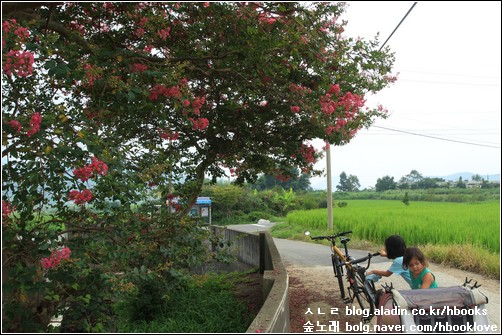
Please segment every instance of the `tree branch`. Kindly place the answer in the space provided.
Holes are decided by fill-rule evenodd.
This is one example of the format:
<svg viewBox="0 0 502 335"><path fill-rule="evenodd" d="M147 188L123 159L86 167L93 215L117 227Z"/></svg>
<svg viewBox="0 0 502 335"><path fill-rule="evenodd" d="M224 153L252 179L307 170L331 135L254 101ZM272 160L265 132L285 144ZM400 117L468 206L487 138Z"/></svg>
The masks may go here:
<svg viewBox="0 0 502 335"><path fill-rule="evenodd" d="M11 17L20 20L26 20L28 21L33 20L40 21L45 28L58 33L69 40L73 41L84 48L88 53L94 54L95 50L95 47L88 43L84 38L79 36L76 34L72 34L71 31L61 24L53 21L47 21L43 19L37 14L31 12L25 11L13 11Z"/></svg>
<svg viewBox="0 0 502 335"><path fill-rule="evenodd" d="M2 2L2 19L8 19L11 14L15 12L30 10L44 6L52 7L65 4L63 2Z"/></svg>

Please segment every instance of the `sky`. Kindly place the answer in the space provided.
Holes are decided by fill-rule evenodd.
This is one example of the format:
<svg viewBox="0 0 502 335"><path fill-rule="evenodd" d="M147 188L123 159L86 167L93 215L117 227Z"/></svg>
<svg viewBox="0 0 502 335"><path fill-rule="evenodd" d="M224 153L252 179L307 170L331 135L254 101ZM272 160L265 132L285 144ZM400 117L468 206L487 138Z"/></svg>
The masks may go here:
<svg viewBox="0 0 502 335"><path fill-rule="evenodd" d="M396 83L372 96L366 96L367 106L374 107L381 104L389 110L390 116L386 119L379 119L367 130L361 130L351 142L343 146L331 146L331 160L332 190L336 190L341 172L358 177L362 189L375 186L377 179L386 176L394 177L395 182L415 169L425 177L440 177L465 172L486 176L500 173L501 146L501 2L463 1L454 2L428 1L417 3L386 44L395 54L394 73L399 73ZM379 32L380 46L384 43L413 5L414 1L348 1L348 8L341 18L349 21L344 32L347 37L371 39ZM327 189L327 177L311 177L311 186L315 189ZM326 159L317 162L316 168L326 169ZM321 140L312 142L318 150L324 145Z"/></svg>

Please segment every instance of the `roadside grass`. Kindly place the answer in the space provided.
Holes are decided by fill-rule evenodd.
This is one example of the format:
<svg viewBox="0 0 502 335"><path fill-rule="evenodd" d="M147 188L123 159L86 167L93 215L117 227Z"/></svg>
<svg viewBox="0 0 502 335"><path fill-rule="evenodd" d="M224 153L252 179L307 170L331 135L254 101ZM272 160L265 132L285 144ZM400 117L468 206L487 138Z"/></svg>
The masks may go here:
<svg viewBox="0 0 502 335"><path fill-rule="evenodd" d="M249 307L235 296L236 285L246 283L249 274L256 272L256 268L248 271L219 274L209 273L193 276L186 288L175 292L164 292L172 297L167 299L156 314L154 319L150 321L141 320L135 321L121 319L117 320L117 332L124 333L244 333L256 315L250 312Z"/></svg>

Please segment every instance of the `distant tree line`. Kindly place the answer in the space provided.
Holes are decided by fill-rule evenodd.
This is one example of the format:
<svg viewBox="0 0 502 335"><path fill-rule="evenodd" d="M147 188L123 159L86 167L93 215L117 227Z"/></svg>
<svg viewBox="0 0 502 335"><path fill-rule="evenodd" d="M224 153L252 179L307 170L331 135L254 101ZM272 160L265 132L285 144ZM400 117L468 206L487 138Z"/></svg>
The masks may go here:
<svg viewBox="0 0 502 335"><path fill-rule="evenodd" d="M459 177L459 181L449 182L442 178L432 177L423 177L423 175L416 170L412 170L410 173L402 177L399 181L395 181L393 177L387 175L381 178L378 178L375 187L375 191L380 192L390 190L396 190L446 188L468 188L468 182ZM344 172L342 172L339 177L339 183L336 187L336 190L340 192L354 192L359 191L360 185L357 176L352 175L348 175ZM493 188L500 185L483 179L479 174L472 175L472 182L479 188Z"/></svg>

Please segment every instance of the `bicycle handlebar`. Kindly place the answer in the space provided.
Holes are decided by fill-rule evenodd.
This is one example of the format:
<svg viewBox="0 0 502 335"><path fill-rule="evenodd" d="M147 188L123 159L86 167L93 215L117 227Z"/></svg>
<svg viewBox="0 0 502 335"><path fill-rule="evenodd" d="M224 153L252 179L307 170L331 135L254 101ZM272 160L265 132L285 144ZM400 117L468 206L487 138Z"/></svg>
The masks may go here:
<svg viewBox="0 0 502 335"><path fill-rule="evenodd" d="M372 258L374 256L379 256L380 254L380 252L379 252L372 253L368 253L368 255L364 257L358 259L352 260L349 262L346 263L355 264L360 263Z"/></svg>
<svg viewBox="0 0 502 335"><path fill-rule="evenodd" d="M334 234L335 235L323 236L318 236L314 237L310 236L311 239L314 240L319 240L326 239L330 240L335 238L347 235L352 233L352 231L350 230L348 231L346 231Z"/></svg>

